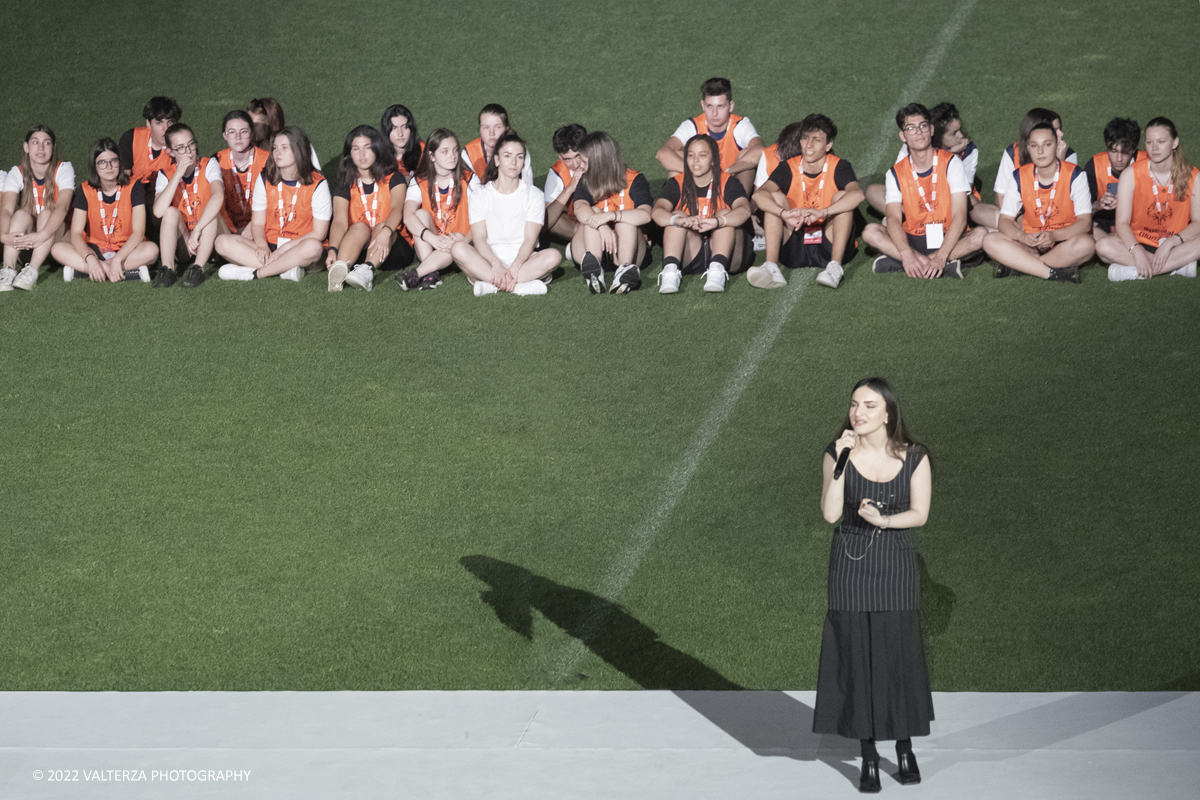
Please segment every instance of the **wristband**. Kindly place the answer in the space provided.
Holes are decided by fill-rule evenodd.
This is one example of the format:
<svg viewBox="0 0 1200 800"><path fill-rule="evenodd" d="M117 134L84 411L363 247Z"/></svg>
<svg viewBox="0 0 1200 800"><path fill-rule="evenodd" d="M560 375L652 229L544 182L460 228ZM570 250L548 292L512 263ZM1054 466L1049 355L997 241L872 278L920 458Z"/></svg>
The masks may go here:
<svg viewBox="0 0 1200 800"><path fill-rule="evenodd" d="M1181 245L1185 243L1181 235L1177 233L1176 236L1179 240Z"/></svg>
<svg viewBox="0 0 1200 800"><path fill-rule="evenodd" d="M1142 245L1141 244L1140 242L1134 242L1136 243L1127 250L1131 252L1136 248Z"/></svg>
<svg viewBox="0 0 1200 800"><path fill-rule="evenodd" d="M428 228L424 228L421 232L418 237L420 240L424 241L424 235L428 230Z"/></svg>
<svg viewBox="0 0 1200 800"><path fill-rule="evenodd" d="M670 217L669 224L671 226L676 226L676 221L680 216L679 214L675 214Z"/></svg>

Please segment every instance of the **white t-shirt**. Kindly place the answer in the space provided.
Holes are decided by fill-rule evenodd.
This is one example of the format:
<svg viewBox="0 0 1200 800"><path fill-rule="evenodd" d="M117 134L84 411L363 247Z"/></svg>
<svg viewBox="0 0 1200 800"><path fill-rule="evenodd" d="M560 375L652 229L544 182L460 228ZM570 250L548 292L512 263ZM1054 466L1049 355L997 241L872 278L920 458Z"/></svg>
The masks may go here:
<svg viewBox="0 0 1200 800"><path fill-rule="evenodd" d="M316 171L321 171L321 164L314 147L310 143L310 157L312 164L313 169Z"/></svg>
<svg viewBox="0 0 1200 800"><path fill-rule="evenodd" d="M947 166L947 182L951 194L970 193L970 183L966 181L964 165L958 157L954 155ZM902 203L902 196L895 173L896 167L889 169L885 177L885 204ZM904 155L907 157L907 150Z"/></svg>
<svg viewBox="0 0 1200 800"><path fill-rule="evenodd" d="M770 176L767 165L765 150L760 156L755 176L753 185L755 189L759 188L768 180Z"/></svg>
<svg viewBox="0 0 1200 800"><path fill-rule="evenodd" d="M1070 196L1076 217L1092 213L1092 201L1085 171L1081 169L1076 172L1075 177L1070 186ZM1015 219L1022 210L1023 206L1021 192L1016 190L1017 186L1017 170L1013 170L1010 174L1010 180L1009 185L1013 190L1005 193L1001 214Z"/></svg>
<svg viewBox="0 0 1200 800"><path fill-rule="evenodd" d="M1010 193L1013 173L1016 168L1011 151L1013 145L1009 145L1004 151L993 189L994 193L998 195L1006 195ZM1071 163L1078 164L1078 154L1072 149L1068 148L1065 160Z"/></svg>
<svg viewBox="0 0 1200 800"><path fill-rule="evenodd" d="M744 149L749 146L752 141L759 136L755 128L748 118L743 117L734 127L733 132L734 140L740 149ZM698 132L694 119L690 118L683 121L672 136L684 145L693 136ZM728 127L725 132L728 134Z"/></svg>
<svg viewBox="0 0 1200 800"><path fill-rule="evenodd" d="M70 162L59 162L55 177L55 182L59 191L74 190L76 186L76 178L74 169ZM19 164L6 173L3 191L19 194L24 190L24 177Z"/></svg>
<svg viewBox="0 0 1200 800"><path fill-rule="evenodd" d="M223 182L222 173L218 159L214 158L210 158L205 169L205 180L210 183L214 181ZM161 194L169 184L169 180L161 169L157 173L155 194Z"/></svg>
<svg viewBox="0 0 1200 800"><path fill-rule="evenodd" d="M328 181L321 181L313 193L311 204L314 220L330 220L332 216L332 200ZM252 196L252 211L267 211L267 204L264 178L260 175L256 180ZM290 186L296 184L285 181Z"/></svg>
<svg viewBox="0 0 1200 800"><path fill-rule="evenodd" d="M521 176L521 180L530 186L534 185L532 164L530 154L527 148L526 149L524 165ZM468 169L475 170L464 146L461 152L461 159ZM482 175L477 175L476 178L482 180ZM474 185L474 179L471 184Z"/></svg>
<svg viewBox="0 0 1200 800"><path fill-rule="evenodd" d="M469 196L469 221L472 225L481 221L486 222L488 245L507 267L516 256L525 240L525 225L530 222L543 225L545 217L545 197L542 191L523 182L519 184L517 190L510 194L502 194L496 188L494 181L471 190Z"/></svg>
<svg viewBox="0 0 1200 800"><path fill-rule="evenodd" d="M548 205L554 202L562 193L565 187L561 178L555 170L551 169L548 173L545 183L544 195L546 204ZM573 171L570 175L574 176Z"/></svg>
<svg viewBox="0 0 1200 800"><path fill-rule="evenodd" d="M978 165L979 153L978 149L973 142L968 142L967 146L955 156L960 159L963 165L965 178L969 187L973 185ZM898 163L908 156L909 151L906 144L902 144L896 159L896 163Z"/></svg>

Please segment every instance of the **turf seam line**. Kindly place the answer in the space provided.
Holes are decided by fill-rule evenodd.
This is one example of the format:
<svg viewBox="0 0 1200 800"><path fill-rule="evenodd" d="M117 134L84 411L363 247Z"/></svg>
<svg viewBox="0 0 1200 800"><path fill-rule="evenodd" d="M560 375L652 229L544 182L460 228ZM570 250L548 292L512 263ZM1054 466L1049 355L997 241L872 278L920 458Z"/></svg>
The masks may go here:
<svg viewBox="0 0 1200 800"><path fill-rule="evenodd" d="M815 270L804 270L794 276L755 337L747 347L733 373L718 396L681 459L676 464L649 515L635 528L632 539L610 568L597 594L614 602L628 584L664 524L680 501L704 456L716 439L744 391L756 373L762 360L771 348L796 305L814 278ZM572 671L587 649L586 642L606 620L612 608L608 603L596 602L585 612L578 638L573 638L551 670L552 683L556 685Z"/></svg>
<svg viewBox="0 0 1200 800"><path fill-rule="evenodd" d="M962 0L944 25L925 59L900 94L893 108L898 109L911 102L916 102L916 97L921 93L932 78L950 46L964 27L978 0ZM859 175L873 176L887 154L889 146L898 148L894 116L885 115L879 133L864 163L868 168Z"/></svg>
<svg viewBox="0 0 1200 800"><path fill-rule="evenodd" d="M540 705L534 712L529 721L525 727L516 743L513 746L514 749L519 747L539 713L540 713Z"/></svg>

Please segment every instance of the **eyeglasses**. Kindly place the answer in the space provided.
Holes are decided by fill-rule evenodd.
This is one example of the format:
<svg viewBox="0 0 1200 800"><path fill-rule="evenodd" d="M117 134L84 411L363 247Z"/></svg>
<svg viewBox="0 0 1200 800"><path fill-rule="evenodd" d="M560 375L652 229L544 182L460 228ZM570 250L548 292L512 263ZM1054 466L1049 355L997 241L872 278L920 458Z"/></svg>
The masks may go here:
<svg viewBox="0 0 1200 800"><path fill-rule="evenodd" d="M227 129L224 133L225 136L232 139L250 138L252 132L248 129L243 130Z"/></svg>
<svg viewBox="0 0 1200 800"><path fill-rule="evenodd" d="M95 161L98 168L107 168L118 167L120 163L119 159L115 158L113 159L104 159Z"/></svg>
<svg viewBox="0 0 1200 800"><path fill-rule="evenodd" d="M909 125L903 128L903 131L908 134L911 134L918 131L923 132L930 130L930 122L923 122L917 125Z"/></svg>
<svg viewBox="0 0 1200 800"><path fill-rule="evenodd" d="M194 140L188 144L176 146L170 149L174 152L179 153L194 152L198 148Z"/></svg>

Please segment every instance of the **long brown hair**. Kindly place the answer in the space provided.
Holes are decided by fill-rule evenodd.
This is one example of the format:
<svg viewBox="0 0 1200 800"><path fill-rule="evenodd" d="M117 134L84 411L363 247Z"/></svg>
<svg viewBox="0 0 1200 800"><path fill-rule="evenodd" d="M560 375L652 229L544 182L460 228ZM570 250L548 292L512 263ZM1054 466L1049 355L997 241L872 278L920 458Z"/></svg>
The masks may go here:
<svg viewBox="0 0 1200 800"><path fill-rule="evenodd" d="M1182 202L1187 196L1193 165L1180 143L1173 151L1172 155L1171 178L1175 199ZM1146 124L1147 133L1151 127L1163 127L1167 129L1172 139L1178 140L1178 134L1174 123L1167 118L1159 116L1153 119Z"/></svg>
<svg viewBox="0 0 1200 800"><path fill-rule="evenodd" d="M481 180L482 185L496 180L498 176L498 156L502 147L510 143L519 143L527 154L528 150L525 141L513 130L509 128L499 138L495 144ZM426 153L429 149L427 144Z"/></svg>
<svg viewBox="0 0 1200 800"><path fill-rule="evenodd" d="M281 105L275 98L253 98L248 105L248 111L262 114L267 118L265 123L252 123L252 137L254 146L270 151L275 136L286 126L285 116Z"/></svg>
<svg viewBox="0 0 1200 800"><path fill-rule="evenodd" d="M718 145L714 139L706 134L698 134L691 137L684 146L685 168L682 174L682 202L689 215L695 215L699 213L698 207L697 188L695 181L690 169L686 165L687 154L694 143L698 143L707 147L711 156L711 181L710 186L711 194L710 209L714 215L722 202L721 182L722 172Z"/></svg>
<svg viewBox="0 0 1200 800"><path fill-rule="evenodd" d="M604 131L596 131L589 134L581 141L578 152L587 159L587 170L582 177L581 184L591 196L595 205L626 189L626 173L628 168L625 162L618 143Z"/></svg>
<svg viewBox="0 0 1200 800"><path fill-rule="evenodd" d="M416 175L427 182L431 205L433 205L433 192L437 191L436 184L437 172L432 156L445 140L450 139L455 142L456 157L453 172L452 192L450 210L456 210L462 198L462 186L467 170L461 159L457 136L447 128L439 128L432 132L427 139L424 151L417 167Z"/></svg>
<svg viewBox="0 0 1200 800"><path fill-rule="evenodd" d="M45 189L43 195L45 201L43 209L53 211L58 197L56 175L59 164L55 134L49 127L40 124L34 126L26 135L24 140L26 145L35 133L45 133L50 137L52 144L52 153L44 178ZM23 151L20 167L23 179L23 187L20 208L32 216L37 217L36 202L36 193L33 188L34 175L29 155Z"/></svg>
<svg viewBox="0 0 1200 800"><path fill-rule="evenodd" d="M854 386L851 393L865 386L879 394L884 399L887 418L885 424L888 442L887 451L893 457L903 459L908 445L917 445L925 449L927 456L931 456L923 445L911 436L906 426L895 391L886 379L879 377L870 377L858 381ZM842 425L837 434L853 428L848 412Z"/></svg>
<svg viewBox="0 0 1200 800"><path fill-rule="evenodd" d="M271 154L264 165L262 176L266 182L277 185L281 182L282 178L281 172L274 160L273 147L274 139L280 136L284 136L288 139L295 158L299 182L304 185L311 185L314 181L313 176L314 172L311 159L311 143L306 133L299 126L286 126L272 138Z"/></svg>

